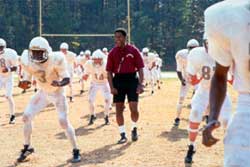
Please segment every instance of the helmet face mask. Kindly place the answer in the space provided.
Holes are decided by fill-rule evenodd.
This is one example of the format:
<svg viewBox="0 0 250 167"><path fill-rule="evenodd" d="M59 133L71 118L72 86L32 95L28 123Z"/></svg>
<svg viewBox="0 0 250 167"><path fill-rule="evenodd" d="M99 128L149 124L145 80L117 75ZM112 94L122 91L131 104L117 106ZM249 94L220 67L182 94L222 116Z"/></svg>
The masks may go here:
<svg viewBox="0 0 250 167"><path fill-rule="evenodd" d="M50 47L48 42L45 38L41 37L36 37L32 39L29 45L29 56L32 62L39 63L43 63L47 61L48 59L48 54L50 50Z"/></svg>
<svg viewBox="0 0 250 167"><path fill-rule="evenodd" d="M4 46L0 46L0 54L3 54L4 53L4 49L5 47Z"/></svg>
<svg viewBox="0 0 250 167"><path fill-rule="evenodd" d="M48 59L48 52L45 50L34 50L30 49L29 51L29 55L32 61L36 63L43 63L47 61Z"/></svg>

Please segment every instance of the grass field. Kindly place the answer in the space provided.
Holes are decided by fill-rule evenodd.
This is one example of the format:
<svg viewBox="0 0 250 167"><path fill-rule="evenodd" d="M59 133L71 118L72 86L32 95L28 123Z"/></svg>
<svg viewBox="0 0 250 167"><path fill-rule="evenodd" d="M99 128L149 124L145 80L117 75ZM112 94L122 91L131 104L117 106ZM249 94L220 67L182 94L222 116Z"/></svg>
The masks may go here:
<svg viewBox="0 0 250 167"><path fill-rule="evenodd" d="M81 150L82 162L72 165L69 161L71 157L71 149L70 145L58 123L57 114L53 106L48 107L37 116L34 121L32 144L37 151L31 158L29 162L16 165L23 167L63 167L67 166L106 167L177 167L183 167L187 148L187 133L188 120L190 109L184 107L180 128L176 129L172 127L175 116L176 104L178 98L179 88L179 82L175 79L164 79L161 90L159 90L151 97L150 91L146 91L140 98L140 120L138 125L139 133L139 139L136 143L129 142L123 145L117 145L116 143L119 138L119 134L115 119L114 107L111 114L111 125L104 126L103 113L103 99L98 95L96 104L97 108L97 120L94 125L88 126L88 111L87 92L80 96L79 93L79 85L76 81L74 84L75 96L74 103L70 103L70 110L69 117L76 131L78 143ZM0 167L6 167L15 166L15 162L23 143L23 133L22 113L30 98L35 93L31 90L25 94L20 94L21 90L15 86L14 91L14 98L16 105L17 119L15 125L8 125L8 105L3 96L3 90L0 91L0 151ZM221 141L217 145L212 148L206 148L201 145L201 135L197 140L197 151L194 157L193 167L218 167L223 165L223 130L221 129L214 134L220 137ZM130 122L128 106L125 111L126 127L130 140ZM230 93L235 107L236 93L230 88ZM191 98L191 91L186 101L185 105L189 105Z"/></svg>

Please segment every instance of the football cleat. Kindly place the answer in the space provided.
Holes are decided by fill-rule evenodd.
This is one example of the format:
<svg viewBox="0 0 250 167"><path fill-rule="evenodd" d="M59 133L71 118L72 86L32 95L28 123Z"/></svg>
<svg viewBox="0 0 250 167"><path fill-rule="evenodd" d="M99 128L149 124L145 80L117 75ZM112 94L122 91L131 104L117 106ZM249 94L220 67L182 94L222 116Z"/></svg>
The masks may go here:
<svg viewBox="0 0 250 167"><path fill-rule="evenodd" d="M73 103L73 97L71 96L69 98L71 103L72 101Z"/></svg>
<svg viewBox="0 0 250 167"><path fill-rule="evenodd" d="M29 148L29 145L24 145L24 149L21 150L21 153L17 160L17 162L23 162L27 160L27 157L33 153L34 153L34 148Z"/></svg>
<svg viewBox="0 0 250 167"><path fill-rule="evenodd" d="M189 164L193 162L192 158L193 160L193 157L194 153L195 155L194 146L193 145L189 145L188 148L187 154L185 158L185 163Z"/></svg>
<svg viewBox="0 0 250 167"><path fill-rule="evenodd" d="M96 116L92 115L91 114L90 119L88 125L90 125L94 124L95 119L96 121Z"/></svg>
<svg viewBox="0 0 250 167"><path fill-rule="evenodd" d="M15 115L11 115L10 119L9 124L14 124L15 122Z"/></svg>
<svg viewBox="0 0 250 167"><path fill-rule="evenodd" d="M84 92L84 90L80 90L80 94L81 96Z"/></svg>
<svg viewBox="0 0 250 167"><path fill-rule="evenodd" d="M72 154L73 152L73 157L71 161L73 163L77 163L81 161L81 160L80 150L78 149L73 149L73 150Z"/></svg>
<svg viewBox="0 0 250 167"><path fill-rule="evenodd" d="M176 118L174 122L174 126L177 127L178 127L180 123L180 119L178 118Z"/></svg>
<svg viewBox="0 0 250 167"><path fill-rule="evenodd" d="M109 125L110 124L109 119L108 115L107 117L106 115L104 119L105 121L105 125Z"/></svg>
<svg viewBox="0 0 250 167"><path fill-rule="evenodd" d="M24 90L20 93L25 94L26 93L26 89L22 89Z"/></svg>

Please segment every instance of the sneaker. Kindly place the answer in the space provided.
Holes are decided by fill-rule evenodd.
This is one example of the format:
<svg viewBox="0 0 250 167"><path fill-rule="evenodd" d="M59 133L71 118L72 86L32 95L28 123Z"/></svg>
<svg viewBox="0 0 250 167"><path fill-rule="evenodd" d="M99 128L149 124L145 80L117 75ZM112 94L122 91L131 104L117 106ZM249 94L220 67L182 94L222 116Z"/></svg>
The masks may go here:
<svg viewBox="0 0 250 167"><path fill-rule="evenodd" d="M14 124L15 122L15 115L11 115L10 119L9 124Z"/></svg>
<svg viewBox="0 0 250 167"><path fill-rule="evenodd" d="M72 101L73 103L73 97L71 96L69 98L71 103Z"/></svg>
<svg viewBox="0 0 250 167"><path fill-rule="evenodd" d="M134 128L131 133L131 137L132 141L137 141L138 139L137 128Z"/></svg>
<svg viewBox="0 0 250 167"><path fill-rule="evenodd" d="M73 157L71 161L73 163L77 163L81 161L81 159L80 150L78 149L73 149Z"/></svg>
<svg viewBox="0 0 250 167"><path fill-rule="evenodd" d="M87 125L90 125L94 124L95 119L96 121L96 116L92 115L90 117L89 124Z"/></svg>
<svg viewBox="0 0 250 167"><path fill-rule="evenodd" d="M81 96L84 92L84 90L80 90L80 94Z"/></svg>
<svg viewBox="0 0 250 167"><path fill-rule="evenodd" d="M122 133L120 134L121 138L117 143L118 144L123 144L127 142L126 134L124 133Z"/></svg>
<svg viewBox="0 0 250 167"><path fill-rule="evenodd" d="M23 162L27 160L27 157L33 153L34 153L34 148L29 148L29 145L24 145L24 149L21 150L21 153L17 160L17 162Z"/></svg>
<svg viewBox="0 0 250 167"><path fill-rule="evenodd" d="M174 126L177 127L178 127L180 123L180 119L178 118L176 118L174 122Z"/></svg>
<svg viewBox="0 0 250 167"><path fill-rule="evenodd" d="M105 116L104 121L105 119L105 125L109 125L110 124L109 120L109 116Z"/></svg>
<svg viewBox="0 0 250 167"><path fill-rule="evenodd" d="M192 145L187 146L189 147L187 153L187 154L185 158L185 163L188 163L189 164L193 162L192 160L193 158L194 153L195 155L194 146Z"/></svg>

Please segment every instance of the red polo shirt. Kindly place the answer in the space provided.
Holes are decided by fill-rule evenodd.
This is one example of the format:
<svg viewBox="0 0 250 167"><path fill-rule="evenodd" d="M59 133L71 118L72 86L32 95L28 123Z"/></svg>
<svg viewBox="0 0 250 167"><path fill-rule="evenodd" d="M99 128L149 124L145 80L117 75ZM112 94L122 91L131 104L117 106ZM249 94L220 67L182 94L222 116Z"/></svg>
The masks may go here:
<svg viewBox="0 0 250 167"><path fill-rule="evenodd" d="M107 67L106 65L106 70L110 72L122 74L127 73L133 73L144 67L143 59L142 58L139 51L135 46L128 44L123 48L117 46L112 49L108 56Z"/></svg>

